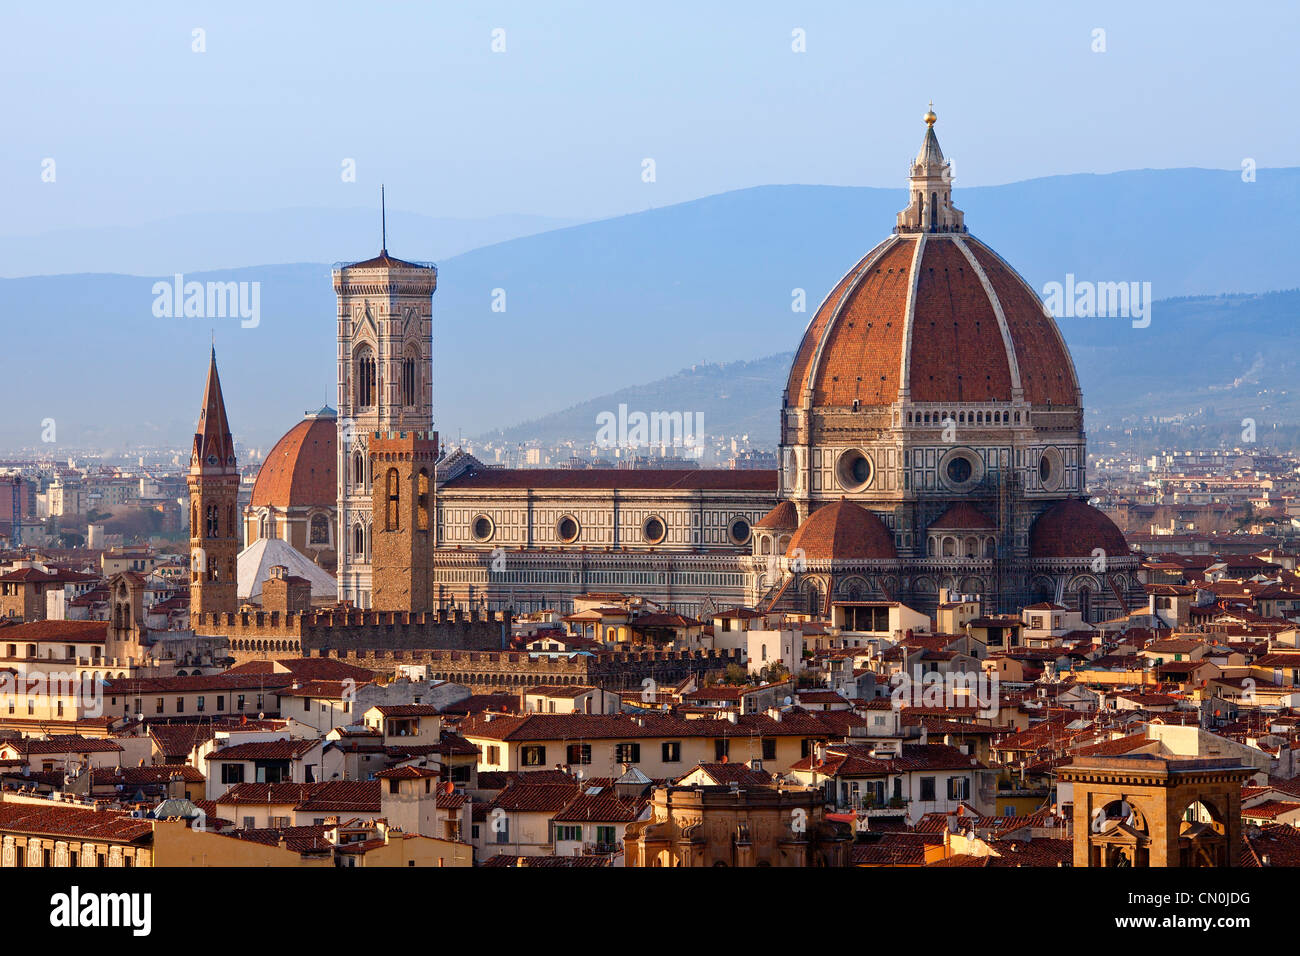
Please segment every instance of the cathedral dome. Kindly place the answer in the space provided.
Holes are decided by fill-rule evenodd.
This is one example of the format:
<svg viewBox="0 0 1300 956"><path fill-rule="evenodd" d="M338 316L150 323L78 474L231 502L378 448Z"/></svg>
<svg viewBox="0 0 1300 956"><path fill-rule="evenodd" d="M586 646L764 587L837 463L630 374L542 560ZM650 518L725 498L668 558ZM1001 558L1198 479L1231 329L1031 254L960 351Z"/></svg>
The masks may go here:
<svg viewBox="0 0 1300 956"><path fill-rule="evenodd" d="M895 233L868 253L831 290L807 327L788 376L786 404L793 407L889 406L898 401L951 403L1026 402L1036 405L1081 406L1075 369L1057 325L1029 284L993 250L967 233L962 212L951 204L952 174L936 140L931 112L922 147L911 167L908 208L899 214Z"/></svg>
<svg viewBox="0 0 1300 956"><path fill-rule="evenodd" d="M1029 542L1031 558L1091 558L1095 549L1100 548L1108 556L1122 556L1130 554L1124 535L1110 518L1099 510L1077 499L1066 499L1055 504L1038 517L1031 529Z"/></svg>
<svg viewBox="0 0 1300 956"><path fill-rule="evenodd" d="M335 411L327 407L308 415L291 429L277 442L260 467L251 498L251 507L336 506L337 501L336 460L337 429Z"/></svg>
<svg viewBox="0 0 1300 956"><path fill-rule="evenodd" d="M889 560L897 557L893 536L877 516L857 504L842 499L817 509L800 526L792 537L786 553L787 558L795 557L801 550L805 560Z"/></svg>
<svg viewBox="0 0 1300 956"><path fill-rule="evenodd" d="M802 405L811 391L811 406L890 405L898 401L960 403L1010 402L1017 397L1036 405L1078 406L1078 386L1073 364L1056 324L1028 283L991 249L967 234L895 235L872 250L833 289L814 316L797 351L787 383L788 404Z"/></svg>

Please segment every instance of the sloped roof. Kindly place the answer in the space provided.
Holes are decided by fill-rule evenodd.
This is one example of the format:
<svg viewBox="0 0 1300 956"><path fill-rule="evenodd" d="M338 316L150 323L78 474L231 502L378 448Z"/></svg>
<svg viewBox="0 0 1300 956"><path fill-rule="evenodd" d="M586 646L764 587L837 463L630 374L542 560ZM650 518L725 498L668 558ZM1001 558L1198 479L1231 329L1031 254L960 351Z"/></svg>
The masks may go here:
<svg viewBox="0 0 1300 956"><path fill-rule="evenodd" d="M240 599L256 600L260 598L263 584L270 574L270 568L279 565L285 566L290 575L304 578L310 582L313 596L322 595L333 595L337 593L337 584L334 576L280 538L264 538L256 541L239 553L237 560L238 595Z"/></svg>

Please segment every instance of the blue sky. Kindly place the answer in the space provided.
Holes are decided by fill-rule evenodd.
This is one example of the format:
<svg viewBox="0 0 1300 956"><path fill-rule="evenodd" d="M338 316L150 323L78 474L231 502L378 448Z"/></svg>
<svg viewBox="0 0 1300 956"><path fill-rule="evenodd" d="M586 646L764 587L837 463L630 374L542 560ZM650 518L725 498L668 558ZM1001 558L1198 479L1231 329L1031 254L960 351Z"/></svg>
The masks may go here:
<svg viewBox="0 0 1300 956"><path fill-rule="evenodd" d="M57 229L139 224L193 211L368 206L386 181L392 206L432 215L475 218L515 212L587 220L759 184L902 185L928 99L935 101L941 142L956 164L958 185L991 184L1062 173L1187 166L1238 168L1246 156L1265 167L1300 163L1295 55L1300 5L1164 3L617 3L207 3L10 5L0 43L6 122L0 162L0 233L22 235ZM56 182L41 183L41 162L55 159ZM643 159L656 160L656 182L642 182ZM791 51L794 29L806 31L806 53ZM356 183L341 181L346 158L356 159ZM506 52L492 52L492 30L505 30ZM195 28L205 31L206 53L191 51ZM1092 52L1096 28L1105 29L1105 53Z"/></svg>

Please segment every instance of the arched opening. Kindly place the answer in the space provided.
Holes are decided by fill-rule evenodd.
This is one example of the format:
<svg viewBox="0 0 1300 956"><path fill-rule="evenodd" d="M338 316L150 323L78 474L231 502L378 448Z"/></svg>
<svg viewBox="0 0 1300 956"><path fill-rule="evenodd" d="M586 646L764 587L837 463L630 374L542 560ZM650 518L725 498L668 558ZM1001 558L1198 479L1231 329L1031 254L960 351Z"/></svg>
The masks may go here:
<svg viewBox="0 0 1300 956"><path fill-rule="evenodd" d="M401 390L401 398L403 406L410 407L417 405L418 384L417 373L417 358L412 352L408 352L402 359Z"/></svg>
<svg viewBox="0 0 1300 956"><path fill-rule="evenodd" d="M396 468L390 468L387 473L386 484L386 498L385 531L400 531L400 477Z"/></svg>
<svg viewBox="0 0 1300 956"><path fill-rule="evenodd" d="M376 401L377 382L376 365L373 353L368 346L362 346L354 354L354 371L355 391L354 400L357 406L361 408L373 407Z"/></svg>
<svg viewBox="0 0 1300 956"><path fill-rule="evenodd" d="M429 471L422 467L417 474L417 530L429 530Z"/></svg>
<svg viewBox="0 0 1300 956"><path fill-rule="evenodd" d="M310 523L309 538L309 544L323 546L329 544L329 524L328 517L324 514L317 514L312 516Z"/></svg>

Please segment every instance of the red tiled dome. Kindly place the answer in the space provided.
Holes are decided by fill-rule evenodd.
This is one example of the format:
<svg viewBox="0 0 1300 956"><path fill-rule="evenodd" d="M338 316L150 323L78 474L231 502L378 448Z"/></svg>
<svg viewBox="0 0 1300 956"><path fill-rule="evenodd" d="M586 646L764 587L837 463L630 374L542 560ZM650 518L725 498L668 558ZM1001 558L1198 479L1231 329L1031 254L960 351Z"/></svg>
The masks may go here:
<svg viewBox="0 0 1300 956"><path fill-rule="evenodd" d="M1079 405L1077 380L1073 364L1057 326L1027 282L987 246L967 234L895 234L867 254L833 289L811 320L793 361L787 385L789 403L800 406L806 390L812 389L812 406L891 405L906 387L913 402L965 402L1010 401L1017 382L1031 404ZM917 243L926 240L916 263Z"/></svg>
<svg viewBox="0 0 1300 956"><path fill-rule="evenodd" d="M788 559L801 549L806 560L860 560L895 559L897 555L892 534L878 517L857 504L842 499L837 502L825 505L815 511L805 520L792 537L786 553Z"/></svg>
<svg viewBox="0 0 1300 956"><path fill-rule="evenodd" d="M1107 556L1122 556L1130 553L1123 534L1111 519L1101 511L1077 499L1067 499L1054 504L1038 517L1030 531L1030 557L1035 558L1090 558L1094 549L1101 548Z"/></svg>
<svg viewBox="0 0 1300 956"><path fill-rule="evenodd" d="M333 506L337 503L336 462L337 425L335 417L322 411L298 423L277 442L260 467L251 498L252 507Z"/></svg>
<svg viewBox="0 0 1300 956"><path fill-rule="evenodd" d="M756 529L763 530L795 530L798 524L797 517L797 511L792 501L784 500L752 526Z"/></svg>

